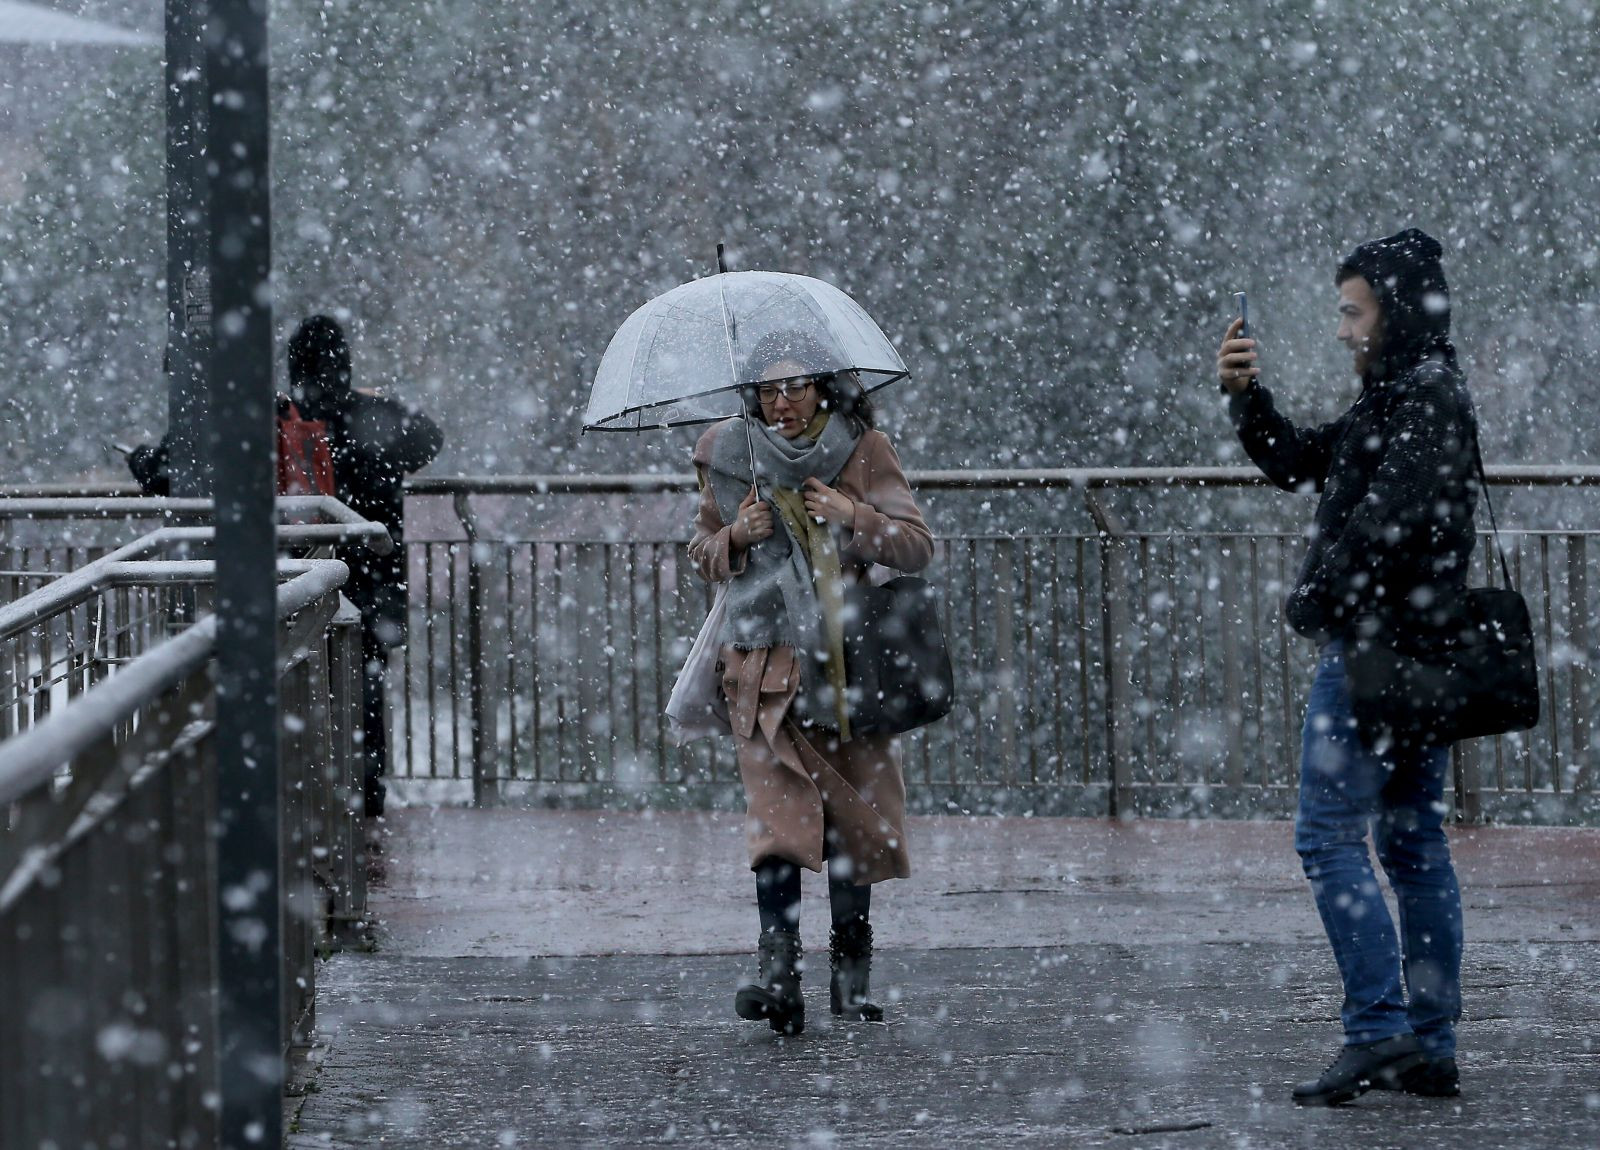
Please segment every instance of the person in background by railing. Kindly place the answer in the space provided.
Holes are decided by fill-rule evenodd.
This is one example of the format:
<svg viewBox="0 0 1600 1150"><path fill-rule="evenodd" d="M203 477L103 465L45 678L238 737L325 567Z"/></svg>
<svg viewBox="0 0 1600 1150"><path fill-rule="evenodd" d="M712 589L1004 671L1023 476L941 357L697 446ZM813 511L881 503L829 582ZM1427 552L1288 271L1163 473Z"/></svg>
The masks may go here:
<svg viewBox="0 0 1600 1150"><path fill-rule="evenodd" d="M350 579L343 592L361 613L364 672L363 693L364 812L369 818L383 815L385 796L383 777L388 763L384 692L387 652L404 642L406 627L406 561L403 542L404 513L402 484L406 475L432 462L443 444L442 433L432 420L417 409L369 390L353 388L349 344L340 325L328 315L314 315L301 322L289 341L287 354L291 396L304 418L326 423L337 497L363 517L385 525L395 545L390 555L380 556L359 545L339 549L338 557L350 567ZM169 488L167 439L154 446L137 447L129 456L130 469L146 495L167 495Z"/></svg>
<svg viewBox="0 0 1600 1150"><path fill-rule="evenodd" d="M825 354L804 333L777 333L759 341L744 366L743 379L769 381L747 389L758 472L771 491L753 488L746 422L735 417L705 432L693 455L702 490L688 559L707 581L729 583L719 665L747 804L747 838L760 922L757 978L739 988L734 1005L739 1016L791 1034L803 1029L800 869L828 870L832 926L830 1003L833 1014L879 1021L883 1010L869 999L871 886L910 873L904 826L905 787L892 737L849 734L841 651L819 659L814 652L831 612L842 627L839 583L864 579L873 563L909 573L923 569L933 557L932 539L887 436L875 429L870 401L853 374L827 374Z"/></svg>
<svg viewBox="0 0 1600 1150"><path fill-rule="evenodd" d="M1243 447L1268 478L1285 491L1320 491L1309 550L1285 605L1288 623L1322 646L1304 727L1296 843L1342 978L1344 1047L1322 1076L1297 1087L1292 1096L1300 1104L1325 1105L1347 1102L1370 1088L1399 1089L1419 1095L1453 1096L1459 1093L1456 1047L1463 931L1460 894L1443 826L1448 747L1401 748L1366 745L1354 722L1343 652L1358 620L1391 618L1464 586L1474 542L1474 410L1449 334L1450 308L1439 243L1416 228L1357 246L1337 270L1339 339L1351 351L1362 390L1343 416L1313 429L1298 427L1278 412L1258 373L1256 340L1240 338L1241 320L1231 323L1217 357L1219 378ZM1368 828L1400 907L1400 938L1383 898L1367 853Z"/></svg>
<svg viewBox="0 0 1600 1150"><path fill-rule="evenodd" d="M404 643L407 619L407 566L403 535L404 517L403 483L406 475L430 464L444 444L438 425L418 409L353 385L349 345L340 324L326 315L314 315L302 321L288 343L288 364L292 398L305 418L327 423L338 499L367 519L384 524L396 546L388 555L378 555L360 546L340 548L339 556L352 570L345 593L361 614L364 676L364 807L367 817L381 816L384 808L385 788L382 779L388 765L384 683L388 651Z"/></svg>

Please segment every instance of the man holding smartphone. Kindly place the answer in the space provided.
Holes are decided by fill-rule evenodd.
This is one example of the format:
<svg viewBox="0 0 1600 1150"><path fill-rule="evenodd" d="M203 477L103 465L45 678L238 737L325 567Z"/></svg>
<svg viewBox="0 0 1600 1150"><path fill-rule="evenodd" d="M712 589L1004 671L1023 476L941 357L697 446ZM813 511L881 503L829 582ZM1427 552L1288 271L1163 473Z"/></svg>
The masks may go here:
<svg viewBox="0 0 1600 1150"><path fill-rule="evenodd" d="M1460 1015L1461 901L1443 825L1448 747L1410 748L1367 744L1355 725L1346 677L1343 646L1361 629L1382 628L1464 585L1473 548L1475 415L1449 335L1450 304L1437 241L1417 228L1359 245L1337 268L1339 334L1363 386L1352 406L1333 422L1303 429L1278 412L1259 375L1255 340L1243 337L1243 315L1231 323L1216 360L1234 426L1250 458L1281 489L1320 493L1308 550L1284 609L1290 625L1321 647L1305 720L1295 841L1342 978L1344 1047L1324 1074L1295 1088L1293 1098L1303 1105L1339 1105L1374 1087L1437 1097L1459 1094L1454 1027ZM1367 846L1368 829L1399 906L1398 934L1373 872Z"/></svg>

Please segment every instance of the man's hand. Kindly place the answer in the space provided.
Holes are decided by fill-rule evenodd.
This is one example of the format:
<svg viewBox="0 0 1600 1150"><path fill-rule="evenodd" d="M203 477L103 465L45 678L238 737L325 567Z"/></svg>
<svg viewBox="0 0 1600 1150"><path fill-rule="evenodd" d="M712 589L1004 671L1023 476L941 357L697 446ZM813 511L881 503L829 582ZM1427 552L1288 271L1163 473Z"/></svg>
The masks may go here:
<svg viewBox="0 0 1600 1150"><path fill-rule="evenodd" d="M807 478L803 485L803 497L807 514L820 521L825 521L840 525L853 525L855 514L855 504L850 498L831 488L814 476Z"/></svg>
<svg viewBox="0 0 1600 1150"><path fill-rule="evenodd" d="M762 541L773 534L772 514L770 505L758 499L756 490L753 486L741 504L730 534L730 543L733 550L742 552L754 543Z"/></svg>
<svg viewBox="0 0 1600 1150"><path fill-rule="evenodd" d="M1231 394L1240 394L1250 387L1259 374L1254 340L1238 338L1243 322L1242 318L1236 317L1230 324L1217 356L1218 378L1223 388Z"/></svg>

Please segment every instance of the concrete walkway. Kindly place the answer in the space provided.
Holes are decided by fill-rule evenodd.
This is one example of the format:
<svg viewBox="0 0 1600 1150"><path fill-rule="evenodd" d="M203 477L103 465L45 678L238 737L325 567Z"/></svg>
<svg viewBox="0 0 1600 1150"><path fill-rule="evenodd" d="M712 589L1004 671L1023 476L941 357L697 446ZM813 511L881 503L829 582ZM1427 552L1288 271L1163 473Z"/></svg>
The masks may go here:
<svg viewBox="0 0 1600 1150"><path fill-rule="evenodd" d="M1461 1031L1464 1097L1453 1101L1374 1093L1339 1111L1303 1111L1288 1102L1289 1086L1331 1061L1338 1043L1336 978L1284 823L971 819L913 820L914 878L879 888L873 912L881 951L873 983L890 1010L887 1025L832 1026L827 1012L825 884L810 878L802 932L817 950L807 982L808 1032L788 1040L732 1016L731 989L753 967L754 911L739 818L726 815L410 810L391 818L384 880L373 896L383 926L380 953L339 955L321 969L319 1051L291 1146L940 1146L1317 1147L1600 1147L1600 831L1489 828L1452 836L1467 898L1467 1018Z"/></svg>

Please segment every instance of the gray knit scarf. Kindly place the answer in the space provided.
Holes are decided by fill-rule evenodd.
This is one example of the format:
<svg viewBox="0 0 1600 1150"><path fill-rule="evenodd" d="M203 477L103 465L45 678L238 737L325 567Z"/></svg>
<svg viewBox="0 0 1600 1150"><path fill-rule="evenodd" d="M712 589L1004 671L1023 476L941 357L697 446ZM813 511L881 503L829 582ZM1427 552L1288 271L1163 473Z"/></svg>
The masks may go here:
<svg viewBox="0 0 1600 1150"><path fill-rule="evenodd" d="M818 609L807 558L777 510L772 508L774 534L748 548L746 570L730 584L725 601L726 618L720 640L742 651L785 645L811 651L816 645ZM773 487L799 490L806 479L813 476L832 486L858 443L861 434L854 421L835 413L815 442L802 436L787 440L758 420L752 420L759 497L770 502ZM733 523L751 485L749 452L743 420L733 420L721 427L710 454L710 482L723 522Z"/></svg>

